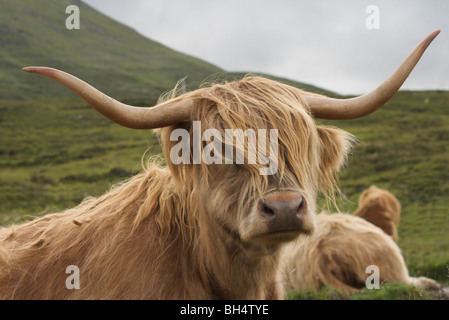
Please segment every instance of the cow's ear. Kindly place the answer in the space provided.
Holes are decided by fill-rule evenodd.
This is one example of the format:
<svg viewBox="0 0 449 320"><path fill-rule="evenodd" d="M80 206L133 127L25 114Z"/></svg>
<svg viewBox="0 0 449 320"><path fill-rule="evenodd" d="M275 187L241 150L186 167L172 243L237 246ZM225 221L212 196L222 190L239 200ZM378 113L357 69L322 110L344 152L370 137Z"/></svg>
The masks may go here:
<svg viewBox="0 0 449 320"><path fill-rule="evenodd" d="M336 181L336 175L345 164L352 146L356 142L356 138L352 135L345 131L337 128L326 126L317 126L318 134L321 142L320 155L320 185L325 189L332 189L333 185Z"/></svg>

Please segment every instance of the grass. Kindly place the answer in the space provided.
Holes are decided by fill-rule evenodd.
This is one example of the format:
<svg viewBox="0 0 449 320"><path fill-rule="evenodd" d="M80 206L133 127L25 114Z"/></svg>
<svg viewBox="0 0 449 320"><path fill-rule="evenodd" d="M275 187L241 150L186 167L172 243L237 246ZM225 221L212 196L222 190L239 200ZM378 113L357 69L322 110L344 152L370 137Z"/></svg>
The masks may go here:
<svg viewBox="0 0 449 320"><path fill-rule="evenodd" d="M291 292L287 294L286 299L291 300L447 300L443 294L439 292L427 291L422 289L418 289L412 286L399 283L388 283L380 285L382 286L378 289L364 289L352 294L345 294L333 289L326 287L317 291L311 290L300 292Z"/></svg>
<svg viewBox="0 0 449 320"><path fill-rule="evenodd" d="M117 126L98 115L89 108L76 106L76 102L65 99L60 100L8 103L0 101L0 200L0 216L13 216L25 213L37 213L43 211L55 211L74 206L86 195L98 195L105 192L111 185L141 170L141 158L148 147L154 153L160 153L158 141L152 131L134 131Z"/></svg>

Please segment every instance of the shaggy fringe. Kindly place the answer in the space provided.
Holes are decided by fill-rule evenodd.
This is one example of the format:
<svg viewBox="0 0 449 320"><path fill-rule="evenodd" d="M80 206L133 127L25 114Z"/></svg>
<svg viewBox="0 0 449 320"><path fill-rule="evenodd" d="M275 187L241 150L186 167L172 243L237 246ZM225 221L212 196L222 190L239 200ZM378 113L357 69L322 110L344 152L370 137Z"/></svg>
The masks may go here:
<svg viewBox="0 0 449 320"><path fill-rule="evenodd" d="M195 120L201 120L202 133L209 128L222 128L221 133L224 138L224 129L243 130L258 128L265 129L277 129L279 133L279 156L277 160L280 184L287 178L285 173L292 171L295 179L306 190L318 190L324 195L328 209L333 205L338 211L337 198L341 195L341 191L338 187L338 171L346 165L350 150L357 140L354 136L340 129L328 126L316 126L313 121L309 108L299 89L268 79L249 74L240 80L217 84L178 96L179 90L179 81L175 88L162 97L160 101L191 99L197 101ZM259 187L253 195L259 196L267 191L268 183L267 176L260 175L259 170L264 166L260 164L244 165L252 174L253 185ZM211 174L209 165L202 163L202 172L207 181ZM247 154L242 150L246 164L248 160ZM314 130L315 126L319 129L319 137ZM268 138L266 150L270 150ZM325 139L324 143L320 143L319 138ZM206 142L201 142L204 150ZM273 107L282 104L282 108ZM247 140L244 147L248 148Z"/></svg>

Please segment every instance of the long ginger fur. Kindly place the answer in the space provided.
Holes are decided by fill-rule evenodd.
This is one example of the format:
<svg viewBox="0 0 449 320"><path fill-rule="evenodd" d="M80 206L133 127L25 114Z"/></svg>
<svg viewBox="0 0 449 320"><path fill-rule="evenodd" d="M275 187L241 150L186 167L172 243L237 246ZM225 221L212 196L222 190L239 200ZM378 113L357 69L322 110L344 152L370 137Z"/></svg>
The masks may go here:
<svg viewBox="0 0 449 320"><path fill-rule="evenodd" d="M310 219L314 219L316 194L321 191L332 201L337 191L337 172L344 163L354 138L349 134L336 128L316 125L298 90L274 81L257 77L248 77L239 81L202 88L172 99L194 98L196 102L196 119L201 121L203 133L207 128L228 129L279 129L278 172L272 176L259 175L260 164L225 165L187 164L175 165L169 161L170 151L177 142L170 140L170 134L176 127L189 131L192 145L192 123L185 123L160 129L159 133L168 165L164 167L151 163L144 168L143 172L117 185L100 197L86 199L76 207L60 213L49 214L33 221L0 229L0 298L5 299L282 299L284 294L279 266L282 243L266 241L252 236L254 229L248 216L256 200L272 189L290 189L301 190L310 205ZM68 289L66 267L76 265L80 272L80 289Z"/></svg>

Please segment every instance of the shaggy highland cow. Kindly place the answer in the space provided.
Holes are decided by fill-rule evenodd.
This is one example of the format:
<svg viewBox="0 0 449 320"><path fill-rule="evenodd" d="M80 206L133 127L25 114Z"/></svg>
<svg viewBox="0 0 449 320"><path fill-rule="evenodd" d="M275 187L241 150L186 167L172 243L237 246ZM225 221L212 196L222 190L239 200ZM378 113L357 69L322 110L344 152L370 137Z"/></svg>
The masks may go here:
<svg viewBox="0 0 449 320"><path fill-rule="evenodd" d="M322 213L317 215L317 231L309 237L301 236L294 242L285 247L284 266L286 289L294 291L319 290L326 286L347 294L354 293L365 287L368 278L373 270L366 268L372 266L378 267L379 283L398 282L424 289L439 289L440 287L434 280L424 277L410 277L408 270L400 250L392 238L376 226L361 218L348 214L334 214Z"/></svg>
<svg viewBox="0 0 449 320"><path fill-rule="evenodd" d="M168 166L163 168L151 163L138 175L120 184L102 196L85 200L78 206L61 213L47 215L34 221L0 230L0 298L14 299L280 299L285 295L279 266L282 247L302 234L312 234L315 229L315 200L318 192L323 192L331 201L336 189L337 173L343 164L353 139L351 135L341 130L315 124L314 117L328 119L352 119L364 116L378 109L397 92L429 44L438 35L438 30L427 37L383 84L372 92L352 99L333 99L308 93L293 87L260 77L247 77L239 81L215 85L171 98L153 108L139 108L123 104L105 95L77 78L58 70L42 67L27 67L25 71L41 74L59 81L79 95L98 111L114 122L133 129L158 129ZM168 160L179 142L171 135L177 128L188 132L190 150L199 142L203 151L210 145L194 136L194 121L201 121L202 134L210 129L224 136L227 130L278 130L278 149L268 157L279 165L274 175L260 175L260 169L266 164L249 162L228 164L183 162L175 164ZM66 287L66 268L72 265L79 267L80 288L71 290ZM235 146L233 152L249 156Z"/></svg>
<svg viewBox="0 0 449 320"><path fill-rule="evenodd" d="M401 208L400 203L394 195L388 191L376 187L376 186L372 186L361 193L359 199L357 211L353 212L353 215L358 216L368 221L382 229L385 233L389 235L397 242L398 240L398 235L397 228L400 220Z"/></svg>

